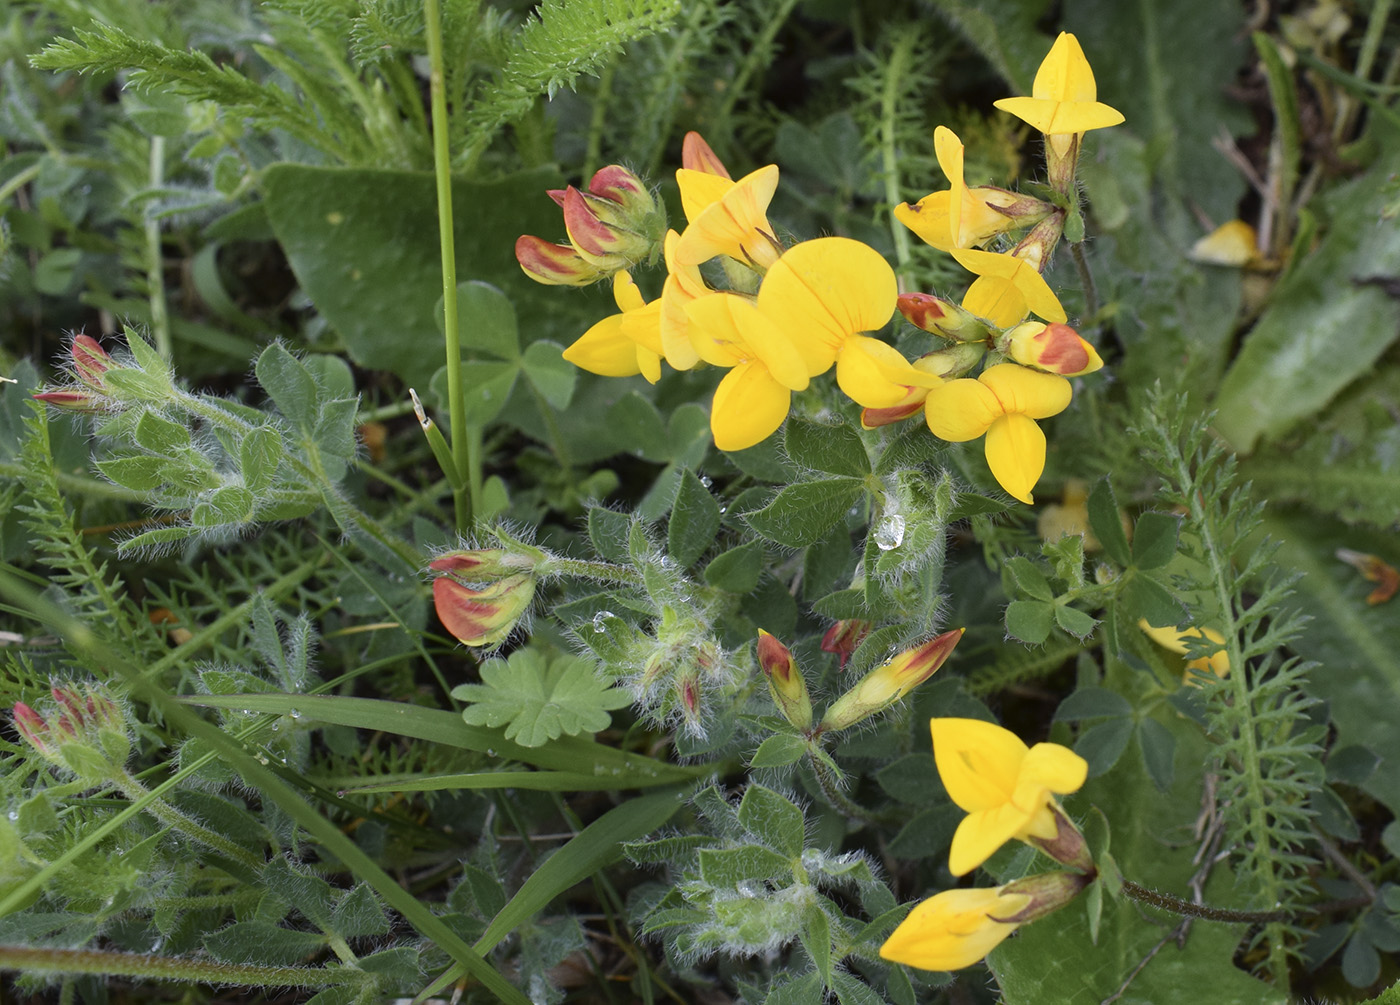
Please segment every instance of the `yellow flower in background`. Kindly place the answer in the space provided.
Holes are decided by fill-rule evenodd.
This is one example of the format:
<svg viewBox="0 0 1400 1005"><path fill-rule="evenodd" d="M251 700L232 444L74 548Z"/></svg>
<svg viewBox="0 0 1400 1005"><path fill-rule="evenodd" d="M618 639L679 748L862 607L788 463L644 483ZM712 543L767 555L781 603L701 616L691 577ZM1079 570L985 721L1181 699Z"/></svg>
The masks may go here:
<svg viewBox="0 0 1400 1005"><path fill-rule="evenodd" d="M788 250L768 271L756 297L759 309L788 333L806 360L809 376L816 376L836 364L838 384L846 395L865 407L884 407L902 400L910 385L931 386L939 378L916 369L890 345L861 333L882 329L894 313L898 288L893 270L876 250L848 238L830 237L803 242Z"/></svg>
<svg viewBox="0 0 1400 1005"><path fill-rule="evenodd" d="M717 256L728 256L761 272L770 267L782 252L765 214L778 185L779 173L777 165L769 165L753 172L736 182L719 175L683 167L676 172L684 210L690 223L682 234L674 252L675 261L684 266L698 266Z"/></svg>
<svg viewBox="0 0 1400 1005"><path fill-rule="evenodd" d="M1141 630L1159 646L1184 656L1189 651L1185 640L1203 638L1219 647L1211 655L1194 659L1186 664L1187 670L1182 680L1189 684L1192 670L1202 674L1212 674L1221 678L1226 677L1231 669L1225 640L1221 633L1211 627L1200 629L1193 627L1182 630L1172 627L1153 627L1143 618L1139 623Z"/></svg>
<svg viewBox="0 0 1400 1005"><path fill-rule="evenodd" d="M947 890L917 904L880 948L880 956L887 960L929 971L949 971L968 967L982 959L1014 931L1021 922L1004 920L1016 917L1031 903L1032 897L1023 893L1004 893L1001 887L990 889L980 888Z"/></svg>
<svg viewBox="0 0 1400 1005"><path fill-rule="evenodd" d="M627 271L616 272L613 278L613 291L615 300L622 313L608 316L594 325L562 353L563 358L587 371L605 376L630 376L642 373L651 384L659 380L661 355L660 316L661 303L657 300L648 305Z"/></svg>
<svg viewBox="0 0 1400 1005"><path fill-rule="evenodd" d="M806 389L810 378L803 357L789 337L745 297L719 292L693 300L684 307L691 322L691 339L700 359L717 366L731 368L716 389L711 409L711 428L717 448L727 451L740 450L757 444L779 428L789 412L792 391Z"/></svg>
<svg viewBox="0 0 1400 1005"><path fill-rule="evenodd" d="M959 877L978 867L1009 839L1054 841L1059 833L1057 808L1052 793L1067 794L1077 791L1087 779L1087 762L1067 748L1054 743L1040 743L1029 749L1015 734L994 723L963 718L935 718L930 723L935 760L943 784L953 802L969 814L956 830L950 851L949 870Z"/></svg>
<svg viewBox="0 0 1400 1005"><path fill-rule="evenodd" d="M1005 363L988 368L976 379L965 378L944 382L930 390L925 400L925 417L931 432L950 442L965 442L986 434L985 451L990 470L1005 491L1027 505L1034 501L1031 493L1045 466L1046 438L1034 420L1056 415L1069 405L1072 393L1068 380L1059 376L1030 370L1015 364Z"/></svg>
<svg viewBox="0 0 1400 1005"><path fill-rule="evenodd" d="M970 249L952 249L951 254L964 267L978 276L963 298L962 307L999 328L1010 328L1026 318L1032 312L1048 322L1065 323L1067 316L1057 297L1035 267L1028 262L1015 256Z"/></svg>
<svg viewBox="0 0 1400 1005"><path fill-rule="evenodd" d="M1062 153L1074 140L1056 140L1055 137L1072 137L1088 130L1113 126L1124 122L1123 114L1098 100L1094 75L1077 39L1073 34L1062 31L1040 66L1034 79L1031 96L1000 99L994 102L995 107L1018 117L1051 139L1051 145Z"/></svg>
<svg viewBox="0 0 1400 1005"><path fill-rule="evenodd" d="M1263 260L1255 229L1243 220L1234 219L1223 224L1209 234L1197 240L1188 252L1188 257L1197 262L1224 266L1243 267L1261 264Z"/></svg>
<svg viewBox="0 0 1400 1005"><path fill-rule="evenodd" d="M997 210L996 206L1011 207L1021 199L1013 193L993 187L968 188L964 176L964 146L955 133L943 126L937 126L934 135L935 151L939 164L950 183L950 189L931 194L913 205L902 203L894 208L895 217L927 243L940 250L948 251L954 248L980 247L997 234L1025 224Z"/></svg>

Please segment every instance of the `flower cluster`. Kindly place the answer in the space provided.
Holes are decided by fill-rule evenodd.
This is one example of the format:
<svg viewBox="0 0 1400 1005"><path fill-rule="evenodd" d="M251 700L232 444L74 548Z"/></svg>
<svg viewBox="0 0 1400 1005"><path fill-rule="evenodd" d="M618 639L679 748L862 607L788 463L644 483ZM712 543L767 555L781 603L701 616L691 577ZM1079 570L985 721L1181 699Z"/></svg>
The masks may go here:
<svg viewBox="0 0 1400 1005"><path fill-rule="evenodd" d="M14 727L30 747L55 766L76 775L85 782L96 784L108 783L122 768L130 754L130 736L125 712L105 689L95 684L81 688L74 686L54 686L50 692L57 707L45 718L24 702L16 702L12 712Z"/></svg>
<svg viewBox="0 0 1400 1005"><path fill-rule="evenodd" d="M1015 734L993 723L972 719L947 718L930 720L934 757L941 779L952 801L968 813L954 834L948 869L961 877L980 865L1010 839L1026 842L1072 870L1027 877L996 888L952 889L917 904L879 950L883 958L924 969L949 970L971 966L1020 926L1066 905L1095 878L1096 870L1082 835L1061 809L1053 795L1076 792L1087 778L1087 762L1066 748L1049 742L1028 748Z"/></svg>
<svg viewBox="0 0 1400 1005"><path fill-rule="evenodd" d="M1068 325L1065 311L1042 275L1069 220L1078 220L1074 174L1082 132L1120 122L1123 116L1097 101L1093 75L1074 36L1062 33L1037 74L1032 96L996 102L1045 133L1052 202L989 186L968 187L963 175L964 145L950 129L937 127L934 148L951 187L895 209L896 218L976 276L960 304L926 293L899 294L895 273L878 251L851 239L831 236L784 246L766 216L780 177L776 165L762 167L736 181L698 133L686 135L677 181L688 226L648 246L648 233L657 232L655 202L635 175L616 165L598 171L586 192L551 193L563 208L570 245L551 245L528 235L517 243L517 256L526 273L544 283L582 285L610 275L619 312L598 322L564 352L565 358L591 373L660 379L663 363L683 371L704 363L728 370L715 391L710 422L716 446L728 452L754 446L779 429L791 409L792 395L832 368L841 391L861 407L867 429L902 420L922 410L932 433L955 443L985 436L990 471L1007 492L1026 504L1045 465L1046 441L1035 421L1061 413L1071 401L1068 380L1103 366L1097 352ZM913 361L876 336L897 310L916 327L937 336L945 344ZM648 302L625 266L658 255L657 242L668 272L658 298ZM986 248L1014 231L1025 234L1007 253Z"/></svg>

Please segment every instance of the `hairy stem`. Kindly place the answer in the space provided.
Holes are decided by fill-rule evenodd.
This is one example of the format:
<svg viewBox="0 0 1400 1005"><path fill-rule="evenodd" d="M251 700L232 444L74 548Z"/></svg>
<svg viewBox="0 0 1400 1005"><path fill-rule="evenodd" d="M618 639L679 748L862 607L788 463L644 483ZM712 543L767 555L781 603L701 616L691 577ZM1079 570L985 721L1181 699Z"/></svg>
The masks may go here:
<svg viewBox="0 0 1400 1005"><path fill-rule="evenodd" d="M77 974L108 975L138 978L190 981L213 984L270 987L314 987L364 983L373 979L364 972L349 968L285 967L221 963L210 960L91 950L0 946L0 970L16 970L36 974Z"/></svg>
<svg viewBox="0 0 1400 1005"><path fill-rule="evenodd" d="M1185 917L1228 923L1271 924L1301 918L1343 913L1369 904L1372 900L1364 895L1345 899L1326 902L1300 910L1247 911L1215 907L1190 901L1145 887L1125 879L1122 883L1122 890L1127 896L1144 904Z"/></svg>
<svg viewBox="0 0 1400 1005"><path fill-rule="evenodd" d="M1076 266L1080 279L1085 301L1085 320L1092 319L1097 315L1099 306L1095 282L1082 247L1082 242L1069 244L1071 254Z"/></svg>
<svg viewBox="0 0 1400 1005"><path fill-rule="evenodd" d="M163 824L178 831L190 839L211 848L253 870L260 871L265 864L263 857L256 855L224 836L208 828L177 810L163 799L157 796L146 802L145 809ZM144 801L153 794L123 769L119 769L112 779L114 784L133 802Z"/></svg>

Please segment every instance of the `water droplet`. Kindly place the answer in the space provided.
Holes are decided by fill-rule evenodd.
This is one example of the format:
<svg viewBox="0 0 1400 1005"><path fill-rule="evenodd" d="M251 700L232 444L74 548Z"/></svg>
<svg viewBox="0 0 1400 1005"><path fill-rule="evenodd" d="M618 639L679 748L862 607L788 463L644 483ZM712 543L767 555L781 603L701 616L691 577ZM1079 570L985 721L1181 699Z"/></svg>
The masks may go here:
<svg viewBox="0 0 1400 1005"><path fill-rule="evenodd" d="M887 514L881 518L874 531L874 539L878 548L883 551L888 551L898 548L903 542L905 530L905 519L900 514Z"/></svg>
<svg viewBox="0 0 1400 1005"><path fill-rule="evenodd" d="M701 475L699 479L702 485L707 489L711 487L713 483L711 478L709 476Z"/></svg>
<svg viewBox="0 0 1400 1005"><path fill-rule="evenodd" d="M485 753L489 757L496 757L496 751L492 748L488 748Z"/></svg>
<svg viewBox="0 0 1400 1005"><path fill-rule="evenodd" d="M596 613L592 620L593 631L600 634L607 631L606 620L616 617L611 611L604 610Z"/></svg>
<svg viewBox="0 0 1400 1005"><path fill-rule="evenodd" d="M290 709L288 714L292 719L297 720L302 717L302 713L296 708Z"/></svg>
<svg viewBox="0 0 1400 1005"><path fill-rule="evenodd" d="M8 813L8 819L11 821L17 821L19 817L17 810L10 810Z"/></svg>
<svg viewBox="0 0 1400 1005"><path fill-rule="evenodd" d="M484 401L490 401L492 396L490 389L483 388L480 392L481 399Z"/></svg>

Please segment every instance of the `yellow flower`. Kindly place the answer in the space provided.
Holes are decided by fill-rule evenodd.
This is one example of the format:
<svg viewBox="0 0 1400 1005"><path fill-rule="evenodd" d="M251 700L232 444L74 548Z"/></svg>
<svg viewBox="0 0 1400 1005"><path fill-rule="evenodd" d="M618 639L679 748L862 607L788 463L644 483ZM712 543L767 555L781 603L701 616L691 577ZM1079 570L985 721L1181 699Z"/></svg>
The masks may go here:
<svg viewBox="0 0 1400 1005"><path fill-rule="evenodd" d="M657 300L648 305L627 271L623 270L615 274L613 280L614 298L622 313L606 317L593 326L562 353L564 359L590 372L605 376L630 376L641 373L653 384L659 379L661 354L660 319L661 304Z"/></svg>
<svg viewBox="0 0 1400 1005"><path fill-rule="evenodd" d="M978 275L963 299L962 307L1000 328L1008 328L1017 324L1032 312L1050 323L1065 323L1067 316L1054 293L1034 266L1025 260L1011 255L968 249L952 249L951 254L965 268Z"/></svg>
<svg viewBox="0 0 1400 1005"><path fill-rule="evenodd" d="M997 209L1016 205L1021 199L1013 193L990 186L969 189L964 178L964 146L955 133L943 126L938 126L934 132L935 151L939 164L950 183L950 189L930 194L912 206L903 202L893 210L895 217L927 243L940 250L948 251L954 248L980 247L997 234L1025 224Z"/></svg>
<svg viewBox="0 0 1400 1005"><path fill-rule="evenodd" d="M1002 888L949 889L919 903L892 933L878 951L883 959L929 971L949 971L968 967L982 959L1014 931L1021 922L1001 920L1016 917L1029 905L1032 898L1025 893L1004 893Z"/></svg>
<svg viewBox="0 0 1400 1005"><path fill-rule="evenodd" d="M1087 777L1087 762L1064 746L1043 742L1030 749L1013 733L994 723L971 719L943 718L930 720L935 761L944 786L953 802L969 814L956 830L950 851L949 871L961 877L982 864L1009 839L1055 841L1060 831L1053 793L1068 794L1080 789Z"/></svg>
<svg viewBox="0 0 1400 1005"><path fill-rule="evenodd" d="M687 304L713 292L705 283L697 266L680 265L674 254L680 237L674 230L667 232L664 247L665 260L668 271L660 301L660 339L666 361L677 370L692 369L700 359L690 336L690 321L685 309Z"/></svg>
<svg viewBox="0 0 1400 1005"><path fill-rule="evenodd" d="M1172 627L1153 627L1143 618L1138 625L1156 644L1178 654L1187 655L1188 647L1184 640L1204 638L1218 647L1211 655L1194 659L1186 663L1187 670L1183 677L1184 682L1189 683L1192 670L1204 675L1212 673L1221 678L1226 677L1231 669L1225 640L1221 633L1212 628L1200 629L1193 627L1182 630Z"/></svg>
<svg viewBox="0 0 1400 1005"><path fill-rule="evenodd" d="M779 428L789 412L792 391L805 389L810 379L803 357L789 337L748 299L735 294L717 293L690 301L684 308L691 322L691 341L700 359L717 366L732 368L716 389L711 410L711 428L717 448L727 451L740 450L757 444Z"/></svg>
<svg viewBox="0 0 1400 1005"><path fill-rule="evenodd" d="M765 276L757 297L758 308L788 333L806 360L809 376L815 376L836 365L838 383L844 393L862 406L878 408L895 404L904 397L910 385L931 386L940 378L913 368L891 345L860 333L881 329L894 314L898 285L893 271L878 251L848 238L830 237L803 242L786 251Z"/></svg>
<svg viewBox="0 0 1400 1005"><path fill-rule="evenodd" d="M1075 35L1062 31L1040 66L1034 79L1031 97L1016 97L996 100L994 106L1018 117L1051 139L1050 143L1061 154L1073 144L1073 137L1088 130L1113 126L1125 121L1123 115L1115 109L1097 101L1097 89L1092 70ZM1054 137L1070 137L1058 141Z"/></svg>
<svg viewBox="0 0 1400 1005"><path fill-rule="evenodd" d="M985 451L990 470L1004 490L1025 504L1033 503L1032 490L1045 467L1046 439L1034 420L1050 417L1064 410L1071 401L1071 386L1065 378L1008 363L989 367L975 380L965 378L942 383L930 390L925 401L925 418L933 434L952 442L965 442L986 434Z"/></svg>
<svg viewBox="0 0 1400 1005"><path fill-rule="evenodd" d="M728 256L759 271L765 270L777 260L782 251L773 234L765 213L778 184L779 172L776 165L770 165L753 172L736 182L716 174L685 168L679 169L676 174L685 213L690 224L682 234L674 252L675 261L684 266L698 266L719 255Z"/></svg>

